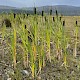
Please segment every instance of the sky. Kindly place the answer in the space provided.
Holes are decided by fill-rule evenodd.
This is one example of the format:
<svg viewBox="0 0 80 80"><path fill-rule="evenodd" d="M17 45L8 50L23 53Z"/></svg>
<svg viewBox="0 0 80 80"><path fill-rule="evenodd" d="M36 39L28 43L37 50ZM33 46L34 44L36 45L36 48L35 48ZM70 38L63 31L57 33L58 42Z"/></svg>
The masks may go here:
<svg viewBox="0 0 80 80"><path fill-rule="evenodd" d="M78 6L80 7L80 0L0 0L0 5L3 5L17 7L33 7L35 3L35 6L42 6L51 5L49 6L56 5L65 5Z"/></svg>

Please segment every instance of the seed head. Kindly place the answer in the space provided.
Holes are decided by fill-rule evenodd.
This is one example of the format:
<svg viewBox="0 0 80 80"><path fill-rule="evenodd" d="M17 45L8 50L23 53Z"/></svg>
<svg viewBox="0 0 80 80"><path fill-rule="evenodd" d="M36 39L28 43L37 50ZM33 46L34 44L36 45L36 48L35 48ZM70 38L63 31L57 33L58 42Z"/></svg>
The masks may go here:
<svg viewBox="0 0 80 80"><path fill-rule="evenodd" d="M14 12L13 16L14 14L14 18L16 18L16 14Z"/></svg>
<svg viewBox="0 0 80 80"><path fill-rule="evenodd" d="M63 21L63 26L65 26L65 21Z"/></svg>
<svg viewBox="0 0 80 80"><path fill-rule="evenodd" d="M60 16L60 20L61 22L61 18Z"/></svg>
<svg viewBox="0 0 80 80"><path fill-rule="evenodd" d="M27 18L29 14L27 12Z"/></svg>
<svg viewBox="0 0 80 80"><path fill-rule="evenodd" d="M76 20L76 26L78 24Z"/></svg>
<svg viewBox="0 0 80 80"><path fill-rule="evenodd" d="M53 16L53 21L54 23L55 19Z"/></svg>
<svg viewBox="0 0 80 80"><path fill-rule="evenodd" d="M56 9L56 16L58 16L58 13Z"/></svg>
<svg viewBox="0 0 80 80"><path fill-rule="evenodd" d="M34 6L34 14L36 14L36 8Z"/></svg>
<svg viewBox="0 0 80 80"><path fill-rule="evenodd" d="M27 28L25 24L25 30Z"/></svg>
<svg viewBox="0 0 80 80"><path fill-rule="evenodd" d="M50 15L52 15L52 10L50 10Z"/></svg>
<svg viewBox="0 0 80 80"><path fill-rule="evenodd" d="M42 18L44 15L44 11L42 11Z"/></svg>

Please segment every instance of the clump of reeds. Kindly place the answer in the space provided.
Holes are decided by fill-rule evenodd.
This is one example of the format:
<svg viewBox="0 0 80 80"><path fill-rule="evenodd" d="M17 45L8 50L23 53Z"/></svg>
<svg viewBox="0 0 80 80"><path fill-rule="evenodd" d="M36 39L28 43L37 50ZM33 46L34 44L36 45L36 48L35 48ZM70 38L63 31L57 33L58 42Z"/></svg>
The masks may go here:
<svg viewBox="0 0 80 80"><path fill-rule="evenodd" d="M24 68L30 67L31 71L31 74L34 79L38 74L39 73L41 73L42 68L45 66L47 61L51 62L52 58L52 56L50 55L56 55L56 56L59 62L62 58L64 62L63 63L66 69L67 61L67 49L68 41L68 37L65 30L65 20L63 21L60 19L63 17L59 17L57 10L56 11L56 15L55 17L49 16L52 15L52 10L50 10L50 15L48 16L44 16L44 11L42 11L41 17L40 15L38 19L37 17L39 16L36 13L36 8L34 8L34 13L35 15L34 16L30 15L27 19L29 20L23 19L23 14L19 14L21 15L17 16L15 14L13 19L13 14L11 18L11 22L13 22L13 24L12 30L13 30L11 38L11 47L13 55L12 54L13 60L13 64L15 69L17 64L16 56L17 58L16 49L16 45L20 46L22 49L22 57ZM76 58L77 50L78 33L78 24L76 20L75 33L75 41L74 52L73 56L75 56ZM21 41L21 43L17 44L16 41L17 35L18 35ZM52 48L50 46L52 42L55 46L54 47L55 52L53 52L51 53L52 49L51 51ZM6 26L4 24L3 35L3 40L4 38ZM21 23L17 23L17 19L20 22L21 19ZM17 26L17 28L15 27L16 23L17 24L18 28ZM40 22L41 20L42 18L42 22ZM53 18L53 23L52 21ZM14 19L15 17L16 19ZM28 14L27 15L28 17ZM15 25L14 24L15 23Z"/></svg>
<svg viewBox="0 0 80 80"><path fill-rule="evenodd" d="M63 59L64 63L63 63L65 68L67 68L67 49L68 41L68 37L65 32L65 21L63 21L62 34L62 47L63 53L62 51L63 55Z"/></svg>
<svg viewBox="0 0 80 80"><path fill-rule="evenodd" d="M22 24L22 25L18 31L20 37L22 42L21 47L23 50L23 56L22 54L23 57L23 61L24 67L25 69L28 65L28 33L27 26L24 24Z"/></svg>

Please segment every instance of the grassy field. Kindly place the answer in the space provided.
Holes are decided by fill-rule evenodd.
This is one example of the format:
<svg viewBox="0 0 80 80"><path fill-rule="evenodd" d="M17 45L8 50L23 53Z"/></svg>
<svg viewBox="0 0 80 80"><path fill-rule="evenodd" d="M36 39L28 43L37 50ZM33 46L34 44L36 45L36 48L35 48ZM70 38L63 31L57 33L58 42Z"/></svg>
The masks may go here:
<svg viewBox="0 0 80 80"><path fill-rule="evenodd" d="M80 16L58 16L57 13L55 17L50 15L38 15L16 14L10 13L12 14L6 14L8 15L2 14L0 16L0 80L79 80L80 78L80 34Z"/></svg>

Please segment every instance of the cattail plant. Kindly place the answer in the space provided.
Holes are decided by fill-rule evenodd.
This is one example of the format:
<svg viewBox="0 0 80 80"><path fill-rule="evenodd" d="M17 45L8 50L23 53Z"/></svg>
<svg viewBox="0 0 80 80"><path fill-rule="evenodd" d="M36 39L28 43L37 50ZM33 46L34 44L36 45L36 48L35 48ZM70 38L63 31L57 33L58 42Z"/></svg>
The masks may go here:
<svg viewBox="0 0 80 80"><path fill-rule="evenodd" d="M62 47L63 53L62 51L63 55L63 59L64 63L63 63L65 68L67 68L67 48L68 42L68 38L65 32L65 21L63 21L62 30L62 43L61 41L62 45Z"/></svg>
<svg viewBox="0 0 80 80"><path fill-rule="evenodd" d="M34 16L32 21L31 24L32 24L31 33L32 35L33 33L32 38L31 48L30 53L31 51L30 56L31 56L30 60L31 64L30 64L32 75L33 79L36 75L37 73L37 63L36 65L37 60L37 56L38 52L37 54L38 44L38 30L37 17L35 16ZM34 19L34 17L36 17L36 19ZM34 36L33 37L33 35L34 35Z"/></svg>
<svg viewBox="0 0 80 80"><path fill-rule="evenodd" d="M59 28L61 27L56 27L60 25L57 25L57 23L60 24L57 19L55 16L55 21L53 29L53 36L54 34L53 39L56 46L56 56L59 60L60 58L59 54L60 56L60 36L59 38L60 34L59 36L60 32ZM53 17L53 19L54 19L54 18Z"/></svg>
<svg viewBox="0 0 80 80"><path fill-rule="evenodd" d="M34 41L32 44L32 48L31 61L31 65L32 77L34 78L36 75L36 56L37 52L36 48L37 50L35 43L34 45Z"/></svg>
<svg viewBox="0 0 80 80"><path fill-rule="evenodd" d="M27 29L27 26L24 24L21 25L20 29L18 30L18 33L20 37L22 42L22 44L20 45L23 50L23 64L24 64L24 68L26 68L28 66L28 62L30 62L28 61L28 29ZM24 22L23 22L24 23Z"/></svg>
<svg viewBox="0 0 80 80"><path fill-rule="evenodd" d="M56 16L55 17L55 21L53 25L54 25L53 30L52 32L54 36L53 37L54 42L56 50L56 57L59 61L61 59L62 55L62 46L61 48L62 44L62 39L63 33L64 29L63 31L63 26L65 25L63 21L63 24L60 20L58 15Z"/></svg>
<svg viewBox="0 0 80 80"><path fill-rule="evenodd" d="M75 32L74 33L75 39L75 43L73 56L76 57L77 53L77 49L78 37L79 28L76 20Z"/></svg>
<svg viewBox="0 0 80 80"><path fill-rule="evenodd" d="M51 63L51 59L50 50L50 45L51 33L51 28L50 30L51 25L49 28L49 24L50 23L46 22L45 32L46 34L46 38L47 50L47 56L46 54L47 60L49 60Z"/></svg>
<svg viewBox="0 0 80 80"><path fill-rule="evenodd" d="M39 66L39 71L38 71L40 74L42 69L45 65L45 58L46 56L44 50L44 48L45 44L44 46L45 39L44 38L44 34L43 30L41 30L41 34L39 35L40 39L40 43L38 49L38 53L40 54L38 54Z"/></svg>
<svg viewBox="0 0 80 80"><path fill-rule="evenodd" d="M12 52L13 62L13 66L15 70L16 68L16 64L17 66L16 59L16 53L17 55L16 50L16 29L17 28L13 27L13 32L11 38L10 36L11 42L11 44L10 44Z"/></svg>

